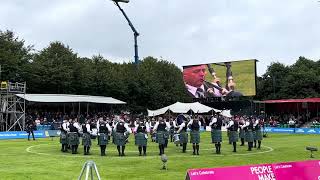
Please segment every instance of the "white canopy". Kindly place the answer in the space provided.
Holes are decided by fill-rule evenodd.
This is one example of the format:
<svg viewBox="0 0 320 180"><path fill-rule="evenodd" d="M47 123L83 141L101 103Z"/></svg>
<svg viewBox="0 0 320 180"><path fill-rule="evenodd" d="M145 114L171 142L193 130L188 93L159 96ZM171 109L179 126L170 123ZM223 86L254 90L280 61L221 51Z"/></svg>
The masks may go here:
<svg viewBox="0 0 320 180"><path fill-rule="evenodd" d="M221 115L227 117L231 118L232 116L230 110L222 110Z"/></svg>
<svg viewBox="0 0 320 180"><path fill-rule="evenodd" d="M108 104L125 104L127 103L113 98L111 97L95 96L81 95L59 94L15 94L19 97L23 98L28 101L35 102L45 102L58 103L77 102L99 103Z"/></svg>
<svg viewBox="0 0 320 180"><path fill-rule="evenodd" d="M212 110L213 110L216 112L221 112L221 111L210 107L202 104L198 102L190 103L185 103L177 102L173 104L163 108L156 110L148 110L148 116L157 116L165 113L169 110L173 112L174 113L186 113L191 110L192 111L195 113L206 113Z"/></svg>

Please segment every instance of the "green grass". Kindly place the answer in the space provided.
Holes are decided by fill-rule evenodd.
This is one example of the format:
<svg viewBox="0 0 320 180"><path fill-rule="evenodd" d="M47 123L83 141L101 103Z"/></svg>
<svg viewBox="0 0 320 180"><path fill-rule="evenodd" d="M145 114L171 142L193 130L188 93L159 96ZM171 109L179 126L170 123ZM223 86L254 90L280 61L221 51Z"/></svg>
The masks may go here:
<svg viewBox="0 0 320 180"><path fill-rule="evenodd" d="M238 91L244 94L244 96L252 96L256 94L255 87L255 60L243 60L245 61L240 61L232 62L231 65L232 65L231 69L233 74L234 81L236 84L236 88L235 86L236 91ZM225 88L226 80L226 67L213 64L211 64L211 66L216 72L221 81L221 85ZM212 79L212 78L208 70L207 69L207 74L206 79L210 81L211 83Z"/></svg>
<svg viewBox="0 0 320 180"><path fill-rule="evenodd" d="M139 157L137 148L134 144L133 135L130 136L130 142L127 146L126 151L126 157L117 157L116 146L108 144L107 149L107 156L103 157L99 156L99 148L94 140L90 156L83 156L82 146L79 146L79 154L75 155L60 152L60 146L58 138L51 140L50 138L33 141L26 141L25 139L13 140L0 140L0 180L20 180L33 179L37 180L54 179L65 180L77 179L84 163L88 160L94 160L97 165L100 175L102 179L150 179L154 180L161 179L184 179L188 169L195 168L200 168L230 166L293 161L309 160L309 152L305 150L305 146L317 146L319 143L319 135L304 135L272 134L263 140L264 147L260 150L255 149L251 152L246 151L247 147L242 147L238 146L238 153L232 153L232 146L227 143L225 133L222 148L222 155L216 155L213 151L214 145L210 143L210 133L206 132L201 134L200 156L193 156L191 151L192 145L188 144L188 153L181 153L180 147L176 147L174 144L170 143L168 148L165 150L168 157L168 171L160 170L162 164L158 155L158 148L156 144L149 141L146 157ZM251 154L249 153L266 152L258 154ZM316 152L316 158L320 157ZM28 147L30 152L26 152Z"/></svg>

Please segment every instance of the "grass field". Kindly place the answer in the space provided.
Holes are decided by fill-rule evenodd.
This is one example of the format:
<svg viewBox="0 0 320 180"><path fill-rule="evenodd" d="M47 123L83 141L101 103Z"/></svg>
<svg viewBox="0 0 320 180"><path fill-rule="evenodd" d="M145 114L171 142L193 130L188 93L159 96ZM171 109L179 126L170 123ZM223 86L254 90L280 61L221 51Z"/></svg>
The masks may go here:
<svg viewBox="0 0 320 180"><path fill-rule="evenodd" d="M25 180L29 179L38 180L52 179L57 180L67 179L65 180L77 179L84 163L88 160L93 160L97 165L100 175L102 179L150 179L154 180L161 179L184 179L186 174L187 169L196 168L231 166L292 161L309 160L309 152L305 150L305 146L318 146L320 136L314 135L269 134L269 137L264 139L262 145L264 145L260 151L255 149L251 152L246 151L247 147L242 147L238 146L238 153L232 153L232 146L227 143L225 134L220 155L216 155L213 149L214 145L210 143L210 133L206 132L201 134L200 155L198 156L191 155L192 145L188 144L188 153L181 153L180 148L171 143L165 151L168 157L168 170L160 170L162 166L158 152L157 144L148 141L147 157L139 156L137 148L134 144L133 135L130 136L130 142L126 148L126 157L118 157L115 145L107 145L107 156L103 157L99 156L99 148L94 140L90 156L82 156L83 151L82 146L79 146L79 154L73 155L70 153L61 153L60 148L59 139L38 139L35 141L28 141L24 139L14 140L0 140L0 180ZM319 156L316 152L315 156L318 160Z"/></svg>

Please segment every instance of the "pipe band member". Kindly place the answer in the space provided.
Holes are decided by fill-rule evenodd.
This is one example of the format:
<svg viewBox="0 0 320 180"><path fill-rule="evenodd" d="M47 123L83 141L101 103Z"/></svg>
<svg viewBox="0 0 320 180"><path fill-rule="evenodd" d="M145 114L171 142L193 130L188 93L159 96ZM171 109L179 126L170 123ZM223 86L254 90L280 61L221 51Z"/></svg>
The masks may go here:
<svg viewBox="0 0 320 180"><path fill-rule="evenodd" d="M146 156L147 144L147 138L148 138L147 134L150 130L149 129L148 124L142 121L135 127L135 133L136 131L135 138L135 145L138 146L139 154L140 157L142 154L142 148L143 150L143 156Z"/></svg>
<svg viewBox="0 0 320 180"><path fill-rule="evenodd" d="M68 144L68 140L67 135L69 131L70 131L68 127L69 125L69 123L67 119L64 119L62 124L61 127L60 140L61 146L62 144L61 151L63 152L67 152Z"/></svg>
<svg viewBox="0 0 320 180"><path fill-rule="evenodd" d="M222 133L221 129L222 127L222 119L223 118L219 117L219 113L216 117L212 117L211 119L211 123L210 121L209 126L211 126L211 135L212 143L216 144L215 145L216 150L216 154L220 154L221 152Z"/></svg>
<svg viewBox="0 0 320 180"><path fill-rule="evenodd" d="M248 142L248 151L252 151L253 144L254 140L253 133L253 120L252 122L251 118L247 118L249 119L246 119L245 125L242 127L244 127L245 135L245 141Z"/></svg>
<svg viewBox="0 0 320 180"><path fill-rule="evenodd" d="M79 139L79 135L80 127L78 123L76 117L73 121L72 119L72 123L70 123L69 128L70 129L69 136L69 145L70 145L72 150L72 154L76 154L78 153L77 151L79 143L80 145Z"/></svg>
<svg viewBox="0 0 320 180"><path fill-rule="evenodd" d="M191 119L187 126L188 127L190 127L190 143L194 144L193 145L193 155L199 155L199 150L200 136L200 132L201 122L199 121L199 117L194 118L196 119Z"/></svg>
<svg viewBox="0 0 320 180"><path fill-rule="evenodd" d="M90 124L90 120L87 120L85 124L82 125L82 129L83 133L82 138L82 144L84 147L84 155L89 155L89 151L91 146L91 138L92 128Z"/></svg>
<svg viewBox="0 0 320 180"><path fill-rule="evenodd" d="M186 153L186 150L188 141L187 126L187 122L186 124L187 119L185 118L181 118L182 122L179 126L178 124L179 129L178 129L177 133L180 134L180 143L181 143L183 147L182 152L185 153Z"/></svg>
<svg viewBox="0 0 320 180"><path fill-rule="evenodd" d="M124 152L125 150L125 145L127 141L127 137L128 139L130 132L131 134L131 129L129 127L127 123L126 124L122 118L115 126L114 141L115 145L117 145L117 148L119 156L125 156Z"/></svg>
<svg viewBox="0 0 320 180"><path fill-rule="evenodd" d="M156 141L158 142L159 146L159 155L160 155L164 154L165 142L166 144L165 137L166 130L167 132L170 128L170 126L168 122L167 121L166 123L162 117L159 117L158 120L155 125L153 129L156 134Z"/></svg>
<svg viewBox="0 0 320 180"><path fill-rule="evenodd" d="M236 152L236 144L238 140L238 131L239 125L238 120L237 122L234 118L234 116L229 122L227 126L227 128L229 131L229 143L230 141L233 145L233 152Z"/></svg>
<svg viewBox="0 0 320 180"><path fill-rule="evenodd" d="M255 132L254 137L254 148L260 149L261 147L261 142L263 138L262 132L261 129L261 123L262 123L260 119L257 119L254 124L254 128ZM257 148L256 143L258 140L258 146Z"/></svg>
<svg viewBox="0 0 320 180"><path fill-rule="evenodd" d="M98 136L99 134L98 139L100 148L101 156L105 156L106 155L105 150L106 152L106 147L109 141L109 137L112 131L112 129L108 122L106 122L102 120L101 120L98 127Z"/></svg>

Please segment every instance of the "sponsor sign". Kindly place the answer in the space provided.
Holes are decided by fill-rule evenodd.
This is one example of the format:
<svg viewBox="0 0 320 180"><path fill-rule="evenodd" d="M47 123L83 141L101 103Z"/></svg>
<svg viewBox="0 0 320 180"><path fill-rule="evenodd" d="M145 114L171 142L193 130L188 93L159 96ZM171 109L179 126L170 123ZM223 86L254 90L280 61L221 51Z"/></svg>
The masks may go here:
<svg viewBox="0 0 320 180"><path fill-rule="evenodd" d="M186 179L191 180L218 179L239 180L249 180L247 179L256 180L276 180L299 179L319 179L320 175L320 160L311 160L309 161L292 162L280 163L268 164L254 165L234 167L214 168L198 169L194 169L188 170L187 174Z"/></svg>
<svg viewBox="0 0 320 180"><path fill-rule="evenodd" d="M269 127L265 127L264 130L264 132L271 133L287 133L292 134L290 133L305 134L320 134L320 129L318 128L283 128Z"/></svg>
<svg viewBox="0 0 320 180"><path fill-rule="evenodd" d="M28 138L28 133L24 131L9 131L7 132L0 132L0 139L19 139ZM34 131L34 134L35 138L42 138L46 137L44 131ZM32 138L32 136L30 133L30 137Z"/></svg>

